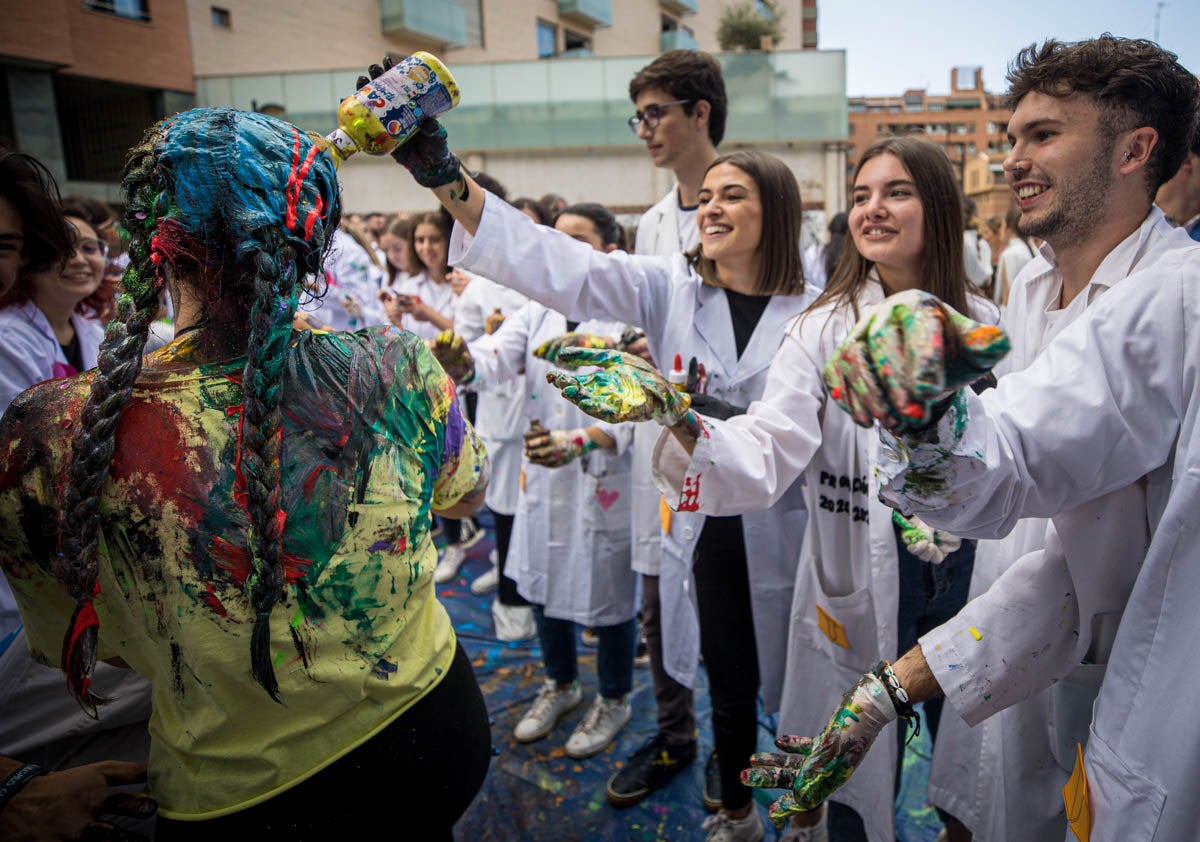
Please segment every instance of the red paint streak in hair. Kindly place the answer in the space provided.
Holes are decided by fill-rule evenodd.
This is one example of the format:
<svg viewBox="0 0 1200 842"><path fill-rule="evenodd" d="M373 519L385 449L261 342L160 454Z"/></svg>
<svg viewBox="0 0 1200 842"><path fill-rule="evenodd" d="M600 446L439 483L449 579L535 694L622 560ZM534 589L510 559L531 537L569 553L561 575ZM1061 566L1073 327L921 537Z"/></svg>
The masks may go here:
<svg viewBox="0 0 1200 842"><path fill-rule="evenodd" d="M302 164L300 160L300 135L298 130L293 126L294 143L292 164L285 190L286 204L285 226L290 231L296 227L298 219L297 215L300 198L301 188L320 149L314 144L309 150ZM310 220L306 221L306 236L311 236L311 226L313 221L309 213Z"/></svg>
<svg viewBox="0 0 1200 842"><path fill-rule="evenodd" d="M251 570L250 552L246 547L236 545L222 537L214 537L211 542L210 549L214 561L218 568L225 572L237 586L244 587ZM291 553L283 553L285 579L290 585L304 580L312 561Z"/></svg>

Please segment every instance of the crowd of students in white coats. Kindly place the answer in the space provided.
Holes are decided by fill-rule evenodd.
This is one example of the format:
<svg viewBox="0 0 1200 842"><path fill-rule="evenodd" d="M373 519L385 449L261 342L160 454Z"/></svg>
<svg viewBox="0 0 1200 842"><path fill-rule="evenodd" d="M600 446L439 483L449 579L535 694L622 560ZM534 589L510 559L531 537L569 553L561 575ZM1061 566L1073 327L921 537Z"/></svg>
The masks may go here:
<svg viewBox="0 0 1200 842"><path fill-rule="evenodd" d="M831 223L829 245L800 255L801 194L787 165L762 151L719 152L728 108L719 63L700 51L669 51L631 80L632 130L677 182L641 219L631 243L613 215L597 203L510 201L496 180L463 171L434 122L394 155L444 206L432 214L368 217L330 232L322 297L302 297L293 327L321 332L392 325L420 336L448 375L490 456L486 502L496 522L495 568L471 585L476 594L498 589L492 611L498 639L539 639L545 683L512 734L521 743L544 739L582 703L575 645L577 626L596 636L598 691L566 740L566 754L582 760L606 749L629 720L635 646L645 646L654 686L658 730L606 783L614 808L638 804L695 760L698 728L713 730L701 797L712 813L696 834L713 842L763 838L753 786L785 789L770 811L790 842L892 840L900 755L919 700L935 745L928 792L949 840L1190 839L1191 762L1200 737L1181 703L1194 574L1187 571L1193 311L1200 199L1199 84L1171 55L1152 43L1106 36L1069 45L1051 40L1022 50L1010 69L1007 246L996 261L979 260L952 167L941 149L920 137L883 138L860 156L847 215ZM0 310L0 377L5 405L29 385L93 367L120 270L113 221L100 207L63 203L71 256L56 268L27 234ZM91 760L144 758L149 689L144 680L102 663L94 680L120 700L104 739L61 689L61 676L31 660L12 593L0 589L2 752L55 769ZM434 581L454 580L479 526L447 515ZM0 788L0 828L53 776L12 760L13 792ZM53 229L22 193L5 194L0 224ZM1001 363L970 350L978 325L1000 325L1012 347ZM779 753L756 754L759 708L779 715ZM701 663L708 673L712 721L697 723L691 690ZM34 164L6 152L26 182L47 183ZM37 698L49 713L9 718ZM145 798L109 812L146 815ZM974 278L980 261L998 269Z"/></svg>

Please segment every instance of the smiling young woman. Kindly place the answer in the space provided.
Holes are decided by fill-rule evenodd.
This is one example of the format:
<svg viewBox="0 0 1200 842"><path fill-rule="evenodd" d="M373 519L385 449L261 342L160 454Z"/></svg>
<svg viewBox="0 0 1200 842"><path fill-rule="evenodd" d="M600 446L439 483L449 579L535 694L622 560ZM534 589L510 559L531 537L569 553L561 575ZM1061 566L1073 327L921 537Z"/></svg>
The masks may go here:
<svg viewBox="0 0 1200 842"><path fill-rule="evenodd" d="M739 151L716 158L706 170L698 196L701 245L689 253L663 257L600 252L539 226L465 178L467 202L438 189L438 196L472 240L457 229L451 240L451 262L517 290L575 320L599 317L645 326L651 356L661 364L693 358L708 371L708 393L692 398L714 414L735 415L764 394L767 369L789 322L812 301L804 288L799 249L801 199L795 177L782 160L759 152ZM705 804L718 812L703 826L713 839L759 838L763 830L749 790L738 777L756 748L758 689L769 712L778 708L797 555L806 517L800 482L773 501L741 516L708 517L689 510L662 516L664 534L659 581L665 670L679 682L692 687L701 653L708 673L717 758ZM634 804L653 781L609 781L608 795L615 803ZM683 766L693 759L695 748L678 746L670 761Z"/></svg>
<svg viewBox="0 0 1200 842"><path fill-rule="evenodd" d="M36 383L55 377L72 375L95 366L106 319L114 310L113 288L104 279L107 246L88 223L76 217L66 217L73 239L73 249L65 264L35 272L21 271L12 289L0 298L0 411L7 407L17 394Z"/></svg>

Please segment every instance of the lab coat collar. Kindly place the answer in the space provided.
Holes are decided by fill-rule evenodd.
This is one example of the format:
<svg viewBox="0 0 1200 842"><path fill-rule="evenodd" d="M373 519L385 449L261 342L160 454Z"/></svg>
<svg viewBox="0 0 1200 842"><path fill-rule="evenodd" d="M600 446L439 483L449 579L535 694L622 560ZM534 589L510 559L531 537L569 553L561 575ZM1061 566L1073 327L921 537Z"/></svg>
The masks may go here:
<svg viewBox="0 0 1200 842"><path fill-rule="evenodd" d="M1083 292L1089 302L1093 300L1099 288L1109 288L1130 275L1144 255L1151 235L1158 226L1167 231L1170 227L1158 205L1152 205L1150 211L1138 228L1131 233L1108 253L1097 268ZM1049 265L1035 277L1031 277L1027 283L1027 290L1031 291L1035 288L1051 283L1061 286L1061 277L1052 247L1044 241L1038 249Z"/></svg>
<svg viewBox="0 0 1200 842"><path fill-rule="evenodd" d="M710 377L716 372L727 381L736 367L736 346L728 301L722 289L697 281L696 308L693 318L694 328L708 346L710 353L702 357ZM672 359L663 359L660 363L664 371L669 369Z"/></svg>

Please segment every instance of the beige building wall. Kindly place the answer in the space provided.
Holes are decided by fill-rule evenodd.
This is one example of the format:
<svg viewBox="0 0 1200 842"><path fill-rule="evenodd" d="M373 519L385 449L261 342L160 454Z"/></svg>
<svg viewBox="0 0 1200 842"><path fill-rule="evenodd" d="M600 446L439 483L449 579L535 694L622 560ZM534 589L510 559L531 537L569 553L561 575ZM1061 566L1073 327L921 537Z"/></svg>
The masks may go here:
<svg viewBox="0 0 1200 842"><path fill-rule="evenodd" d="M197 76L261 73L281 73L337 69L372 62L389 51L403 56L423 47L418 43L385 35L380 28L380 0L341 0L334 11L327 0L221 0L221 6L230 12L232 27L225 30L212 25L211 3L207 0L186 0ZM721 11L738 0L699 0L697 13L682 15L668 11L656 0L611 0L613 25L593 29L560 17L557 0L480 0L483 46L433 49L451 64L532 60L537 58L537 27L539 19L557 26L558 47L561 51L566 30L591 38L594 56L630 56L659 54L662 17L669 17L693 32L702 50L717 51L716 31ZM795 50L815 46L816 0L778 0L783 14L783 35L776 49ZM811 30L810 43L805 44L804 31Z"/></svg>

